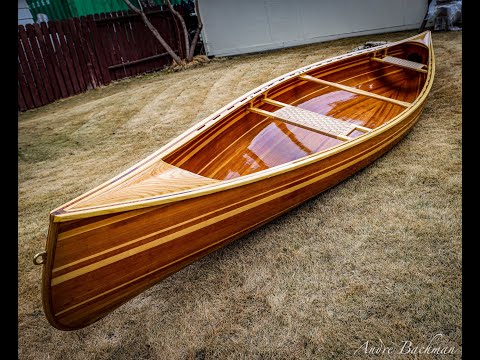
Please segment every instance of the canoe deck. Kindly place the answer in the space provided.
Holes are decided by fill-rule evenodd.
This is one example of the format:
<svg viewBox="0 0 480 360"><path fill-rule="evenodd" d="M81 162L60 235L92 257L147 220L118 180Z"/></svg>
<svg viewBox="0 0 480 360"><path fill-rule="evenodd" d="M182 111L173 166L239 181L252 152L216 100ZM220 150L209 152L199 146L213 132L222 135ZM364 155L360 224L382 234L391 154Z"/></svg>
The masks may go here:
<svg viewBox="0 0 480 360"><path fill-rule="evenodd" d="M75 203L75 209L80 210L86 208L93 208L116 203L123 203L140 200L154 196L158 196L182 191L206 185L215 184L218 180L207 178L166 163L162 161L158 161L139 174L122 183L118 183L100 192L97 192Z"/></svg>

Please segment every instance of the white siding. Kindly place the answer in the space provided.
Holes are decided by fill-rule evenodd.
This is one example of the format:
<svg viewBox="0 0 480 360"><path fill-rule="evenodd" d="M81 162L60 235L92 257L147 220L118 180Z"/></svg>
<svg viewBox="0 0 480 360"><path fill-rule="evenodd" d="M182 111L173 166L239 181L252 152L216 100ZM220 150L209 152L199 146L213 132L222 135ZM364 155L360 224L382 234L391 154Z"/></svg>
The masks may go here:
<svg viewBox="0 0 480 360"><path fill-rule="evenodd" d="M34 22L33 18L28 6L27 2L24 0L18 0L18 25L23 25Z"/></svg>
<svg viewBox="0 0 480 360"><path fill-rule="evenodd" d="M427 9L427 0L290 0L199 0L199 6L204 26L202 34L208 55L232 55L325 41L338 38L419 28Z"/></svg>

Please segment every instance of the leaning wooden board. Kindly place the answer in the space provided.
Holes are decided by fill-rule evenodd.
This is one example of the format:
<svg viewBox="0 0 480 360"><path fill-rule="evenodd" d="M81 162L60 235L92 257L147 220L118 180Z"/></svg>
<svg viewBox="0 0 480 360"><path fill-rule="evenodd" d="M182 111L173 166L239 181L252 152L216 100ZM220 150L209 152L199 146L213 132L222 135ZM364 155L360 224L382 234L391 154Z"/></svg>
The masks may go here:
<svg viewBox="0 0 480 360"><path fill-rule="evenodd" d="M222 108L134 166L90 191L51 211L46 250L35 257L34 262L43 264L43 301L46 317L54 327L64 330L78 329L93 323L154 284L210 252L234 240L336 184L369 164L401 140L412 127L420 115L433 81L435 66L430 31L404 40L332 58L298 69L265 83Z"/></svg>

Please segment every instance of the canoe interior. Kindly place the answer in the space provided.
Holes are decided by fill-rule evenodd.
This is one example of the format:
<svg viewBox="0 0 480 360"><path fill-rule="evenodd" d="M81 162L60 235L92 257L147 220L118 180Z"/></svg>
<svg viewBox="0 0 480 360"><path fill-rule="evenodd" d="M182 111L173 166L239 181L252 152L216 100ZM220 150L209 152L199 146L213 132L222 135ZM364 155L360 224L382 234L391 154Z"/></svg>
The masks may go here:
<svg viewBox="0 0 480 360"><path fill-rule="evenodd" d="M278 110L278 106L266 103L258 96L253 102L237 109L226 116L216 124L198 135L172 153L162 159L167 163L205 177L220 180L231 179L257 172L325 150L341 144L343 140L258 114L246 110L251 106L271 112ZM406 108L393 103L339 89L334 87L303 80L297 77L268 90L268 98L340 120L356 124L370 129L374 129L389 121L401 113ZM322 66L306 73L316 78L362 90L396 100L409 103L414 102L424 87L427 74L371 60L371 52ZM388 48L388 55L428 65L428 48L419 43L405 43ZM348 136L354 138L365 133L354 129Z"/></svg>

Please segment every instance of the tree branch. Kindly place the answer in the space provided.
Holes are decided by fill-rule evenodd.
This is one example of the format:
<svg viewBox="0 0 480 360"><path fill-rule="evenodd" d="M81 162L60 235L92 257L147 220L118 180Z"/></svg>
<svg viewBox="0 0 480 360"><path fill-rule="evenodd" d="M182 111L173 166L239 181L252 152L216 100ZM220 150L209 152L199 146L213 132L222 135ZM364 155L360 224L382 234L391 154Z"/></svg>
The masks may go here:
<svg viewBox="0 0 480 360"><path fill-rule="evenodd" d="M195 49L200 33L203 27L203 23L201 19L198 2L198 0L195 0L195 10L197 17L198 22L198 26L191 44L189 52L187 56L187 61L192 61L194 54Z"/></svg>
<svg viewBox="0 0 480 360"><path fill-rule="evenodd" d="M189 54L189 50L190 46L188 33L185 22L183 18L173 7L170 1L171 0L164 0L167 4L170 10L179 20L182 26L183 32L184 32L185 44L185 56L187 57Z"/></svg>
<svg viewBox="0 0 480 360"><path fill-rule="evenodd" d="M156 28L152 25L143 11L139 9L135 6L128 0L123 0L127 5L129 8L142 17L143 20L146 25L161 44L170 55L177 64L180 65L182 64L182 60L180 58L173 50L163 38L159 33Z"/></svg>

